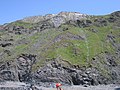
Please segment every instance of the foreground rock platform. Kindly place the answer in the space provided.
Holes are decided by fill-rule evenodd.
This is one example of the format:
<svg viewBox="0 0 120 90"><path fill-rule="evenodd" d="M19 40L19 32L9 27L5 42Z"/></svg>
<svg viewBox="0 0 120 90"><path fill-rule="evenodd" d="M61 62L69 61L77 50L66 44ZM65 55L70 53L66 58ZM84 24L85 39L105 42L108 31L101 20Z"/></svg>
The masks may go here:
<svg viewBox="0 0 120 90"><path fill-rule="evenodd" d="M34 85L34 89L31 89L33 88L29 85L31 84L27 84L20 82L5 82L3 83L4 82L0 83L0 90L56 90L56 88L55 87L51 85L48 87L38 86ZM85 87L85 86L78 85L68 86L64 86L63 84L62 88L65 90L120 90L120 85L117 85L112 84L108 85L104 85L90 86Z"/></svg>

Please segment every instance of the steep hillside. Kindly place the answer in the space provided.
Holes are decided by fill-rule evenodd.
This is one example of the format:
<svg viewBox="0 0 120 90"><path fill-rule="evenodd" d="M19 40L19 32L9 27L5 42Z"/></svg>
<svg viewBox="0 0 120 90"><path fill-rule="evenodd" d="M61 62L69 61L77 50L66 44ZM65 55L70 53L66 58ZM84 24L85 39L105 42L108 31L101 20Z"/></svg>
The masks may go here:
<svg viewBox="0 0 120 90"><path fill-rule="evenodd" d="M42 85L42 83L61 82L66 84L83 85L87 84L88 85L108 84L113 83L120 83L120 10L111 14L103 16L94 16L82 14L75 12L62 12L58 14L54 15L54 14L42 16L38 16L26 18L22 20L20 20L7 24L1 25L0 28L0 81L17 81L34 83Z"/></svg>

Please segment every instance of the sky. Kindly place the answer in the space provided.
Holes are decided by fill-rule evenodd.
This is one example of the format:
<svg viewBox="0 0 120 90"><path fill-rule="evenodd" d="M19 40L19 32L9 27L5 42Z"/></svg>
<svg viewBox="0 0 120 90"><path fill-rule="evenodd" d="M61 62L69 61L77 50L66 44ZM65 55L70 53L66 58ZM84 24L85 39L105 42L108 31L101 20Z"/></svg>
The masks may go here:
<svg viewBox="0 0 120 90"><path fill-rule="evenodd" d="M32 16L40 15L51 14L56 14L62 11L78 12L91 15L102 15L109 14L115 11L120 11L120 0L0 0L0 24L9 23L14 21L19 20L25 17Z"/></svg>

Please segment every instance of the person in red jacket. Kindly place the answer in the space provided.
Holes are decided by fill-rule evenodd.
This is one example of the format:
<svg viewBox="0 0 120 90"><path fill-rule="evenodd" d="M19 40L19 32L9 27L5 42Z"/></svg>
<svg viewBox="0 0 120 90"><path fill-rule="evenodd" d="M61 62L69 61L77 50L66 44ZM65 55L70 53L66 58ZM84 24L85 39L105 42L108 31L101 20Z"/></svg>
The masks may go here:
<svg viewBox="0 0 120 90"><path fill-rule="evenodd" d="M56 83L56 86L57 90L64 90L60 87L63 85L59 83Z"/></svg>

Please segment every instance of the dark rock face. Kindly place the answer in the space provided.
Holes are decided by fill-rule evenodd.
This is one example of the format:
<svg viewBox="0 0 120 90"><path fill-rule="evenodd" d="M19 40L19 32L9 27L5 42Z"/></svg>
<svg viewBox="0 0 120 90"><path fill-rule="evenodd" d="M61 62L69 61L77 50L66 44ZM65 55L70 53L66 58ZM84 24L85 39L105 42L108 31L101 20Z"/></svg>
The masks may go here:
<svg viewBox="0 0 120 90"><path fill-rule="evenodd" d="M75 20L70 20L65 23L66 24L70 25L77 26L81 28L88 27L94 24L93 23L93 22L89 20L78 20L80 19L77 20L73 21Z"/></svg>
<svg viewBox="0 0 120 90"><path fill-rule="evenodd" d="M33 74L34 80L37 82L60 82L69 83L70 85L71 81L70 83L71 77L70 78L69 73L61 67L61 65L56 62L52 62L51 64L48 64L43 67L37 71L37 72Z"/></svg>
<svg viewBox="0 0 120 90"><path fill-rule="evenodd" d="M62 62L64 61L59 61L57 60L51 61L37 71L33 73L31 72L32 66L35 62L35 60L36 60L34 55L21 55L17 60L17 67L15 66L13 66L13 62L9 62L5 64L2 64L0 68L1 69L0 76L0 80L3 81L15 81L28 82L32 82L38 84L40 84L40 82L45 83L52 83L61 82L65 84L76 85L94 85L103 84L107 84L111 83L110 81L110 80L107 80L98 70L98 69L90 67L88 68L77 68L70 66L72 65L66 66L65 66L58 62ZM111 71L111 77L113 77L112 82L115 82L113 80L116 80L115 76L116 74L119 78L119 72L117 73L113 71L112 73ZM119 70L119 67L115 67L114 69Z"/></svg>
<svg viewBox="0 0 120 90"><path fill-rule="evenodd" d="M44 83L48 82L52 83L50 82L61 82L66 84L77 85L93 85L104 84L108 84L114 81L112 81L113 80L115 79L112 79L110 82L110 80L105 77L100 73L98 69L90 67L91 68L83 68L79 69L71 67L66 67L61 64L58 63L58 61L52 61L50 65L50 63L46 65L40 69L35 73L34 72L33 77L35 81L35 82L39 83L40 82L44 82ZM112 72L113 77L114 77L115 74L116 76L115 72Z"/></svg>
<svg viewBox="0 0 120 90"><path fill-rule="evenodd" d="M120 11L117 11L111 14L113 16L120 17Z"/></svg>
<svg viewBox="0 0 120 90"><path fill-rule="evenodd" d="M85 38L81 36L77 35L74 35L70 33L66 33L65 35L59 35L56 37L55 38L53 41L54 42L59 42L64 39L65 40L84 40Z"/></svg>
<svg viewBox="0 0 120 90"><path fill-rule="evenodd" d="M11 63L13 62L8 62L4 63L1 63L0 66L0 80L2 81L6 80L4 81L18 81L18 78L16 74L17 74L16 67Z"/></svg>
<svg viewBox="0 0 120 90"><path fill-rule="evenodd" d="M24 54L20 56L17 60L18 66L17 64L18 69L18 73L19 79L21 82L24 81L29 81L31 77L32 66L35 62L36 60L35 56L36 57L35 55L26 55Z"/></svg>
<svg viewBox="0 0 120 90"><path fill-rule="evenodd" d="M5 63L1 63L0 66L0 80L3 81L25 81L23 82L28 81L29 81L31 77L31 72L32 66L35 62L36 60L35 56L36 57L35 55L30 55L24 54L20 56L19 56L16 61L17 62L11 62L13 61L9 62L9 61Z"/></svg>
<svg viewBox="0 0 120 90"><path fill-rule="evenodd" d="M77 20L77 23L79 27L88 27L92 25L92 22L89 20Z"/></svg>
<svg viewBox="0 0 120 90"><path fill-rule="evenodd" d="M107 20L106 20L102 18L98 18L100 19L95 19L94 21L94 25L95 25L99 27L107 26L107 22L108 24Z"/></svg>
<svg viewBox="0 0 120 90"><path fill-rule="evenodd" d="M109 58L107 53L106 55L106 59L107 59L106 63L109 63L110 67L104 66L103 67L107 68L109 72L110 70L111 72L110 74L111 78L103 76L103 73L100 72L99 69L98 69L94 67L87 67L89 68L84 67L80 68L77 66L73 66L68 63L67 62L67 66L66 66L60 62L66 62L58 59L57 59L50 61L43 67L39 68L36 72L32 72L32 67L35 63L36 59L36 56L35 55L31 55L23 54L17 58L16 62L8 62L0 65L0 81L16 81L25 82L29 82L42 85L42 83L52 83L61 82L65 84L74 85L92 85L105 84L116 83L120 83L119 80L120 76L119 73L120 66L117 65L117 63L115 63L113 58L112 55L110 59L110 56ZM96 61L96 66L98 62L99 64L99 60L96 58L95 57L93 65Z"/></svg>
<svg viewBox="0 0 120 90"><path fill-rule="evenodd" d="M12 45L11 43L1 43L0 46L4 47Z"/></svg>
<svg viewBox="0 0 120 90"><path fill-rule="evenodd" d="M9 34L12 33L17 34L15 35L27 34L31 34L29 33L34 32L29 28L24 26L16 25L12 25L12 22L9 26L9 24L7 25L2 28L3 31L7 31ZM16 23L21 23L21 21L16 21Z"/></svg>
<svg viewBox="0 0 120 90"><path fill-rule="evenodd" d="M37 23L37 26L35 26L36 30L37 28L39 32L40 31L47 29L55 27L54 26L54 25L51 21L47 20L46 21L40 22Z"/></svg>

